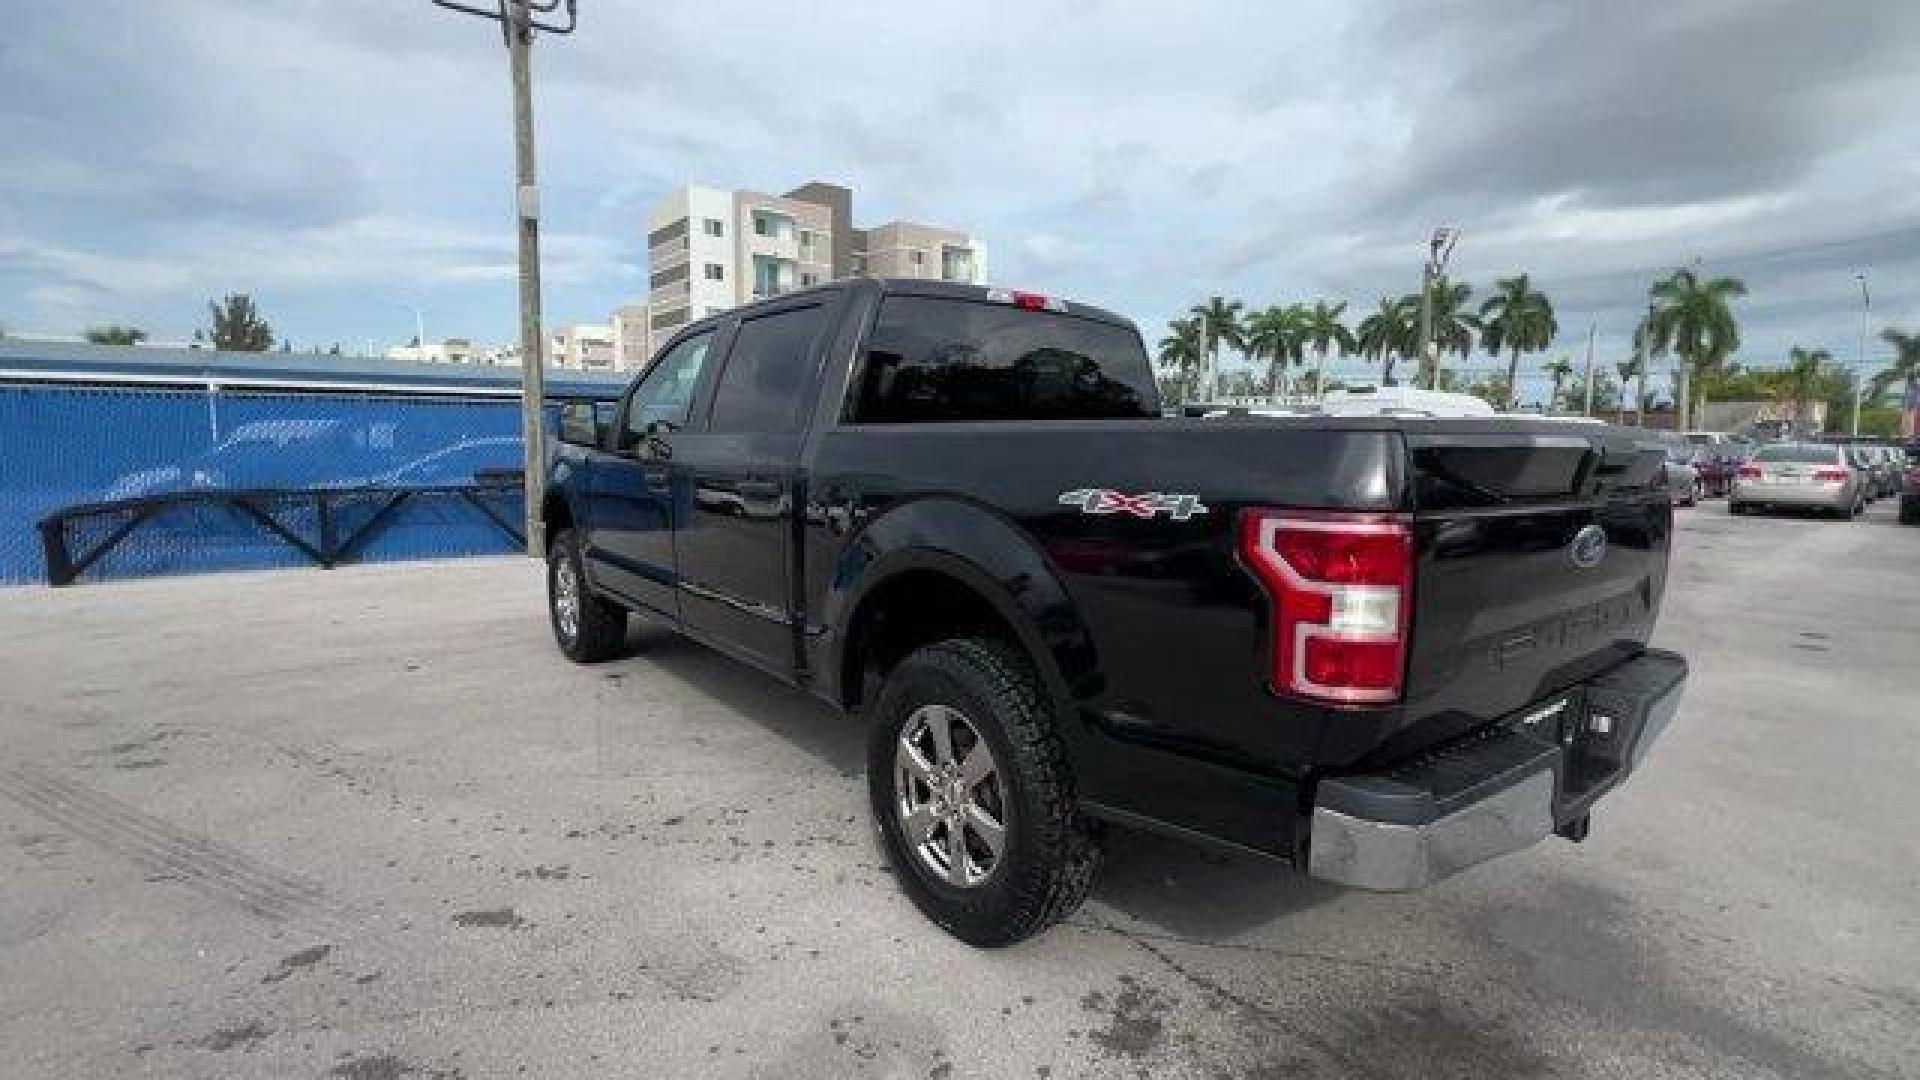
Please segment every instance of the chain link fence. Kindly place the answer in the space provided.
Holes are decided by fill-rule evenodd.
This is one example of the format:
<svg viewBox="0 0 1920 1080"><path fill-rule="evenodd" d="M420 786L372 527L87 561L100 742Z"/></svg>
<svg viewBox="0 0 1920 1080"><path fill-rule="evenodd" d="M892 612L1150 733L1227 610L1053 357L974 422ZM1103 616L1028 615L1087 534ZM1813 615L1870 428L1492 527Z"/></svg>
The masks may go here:
<svg viewBox="0 0 1920 1080"><path fill-rule="evenodd" d="M113 538L80 572L81 580L303 565L326 561L383 561L506 553L517 548L503 521L517 528L523 516L519 489L501 478L522 467L517 400L358 393L297 393L11 384L0 386L0 585L49 581L48 546L37 525L58 514L66 552L75 561Z"/></svg>

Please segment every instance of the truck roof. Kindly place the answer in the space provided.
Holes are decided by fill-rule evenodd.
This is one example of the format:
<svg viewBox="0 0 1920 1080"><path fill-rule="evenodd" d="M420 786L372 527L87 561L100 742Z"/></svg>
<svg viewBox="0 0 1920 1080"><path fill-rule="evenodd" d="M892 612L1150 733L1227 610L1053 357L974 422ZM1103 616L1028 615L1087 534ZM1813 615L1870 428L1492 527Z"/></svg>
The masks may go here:
<svg viewBox="0 0 1920 1080"><path fill-rule="evenodd" d="M729 309L686 324L675 336L698 327L708 326L810 294L828 294L845 291L859 291L889 295L915 295L1010 303L1014 294L1042 296L1058 303L1067 314L1137 329L1132 320L1106 309L1049 294L1032 293L1000 287L926 279L857 277L838 280L787 292Z"/></svg>

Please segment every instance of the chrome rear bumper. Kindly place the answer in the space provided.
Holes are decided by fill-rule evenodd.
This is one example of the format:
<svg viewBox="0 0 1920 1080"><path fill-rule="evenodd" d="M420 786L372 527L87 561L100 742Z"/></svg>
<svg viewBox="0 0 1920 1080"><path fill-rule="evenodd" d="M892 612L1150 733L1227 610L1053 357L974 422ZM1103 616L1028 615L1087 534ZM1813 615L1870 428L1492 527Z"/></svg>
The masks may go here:
<svg viewBox="0 0 1920 1080"><path fill-rule="evenodd" d="M1686 676L1686 662L1674 654L1651 651L1522 714L1532 721L1497 726L1383 773L1330 778L1320 782L1311 819L1307 868L1311 876L1361 889L1395 892L1419 889L1476 864L1527 847L1586 816L1595 802L1634 771L1677 712Z"/></svg>

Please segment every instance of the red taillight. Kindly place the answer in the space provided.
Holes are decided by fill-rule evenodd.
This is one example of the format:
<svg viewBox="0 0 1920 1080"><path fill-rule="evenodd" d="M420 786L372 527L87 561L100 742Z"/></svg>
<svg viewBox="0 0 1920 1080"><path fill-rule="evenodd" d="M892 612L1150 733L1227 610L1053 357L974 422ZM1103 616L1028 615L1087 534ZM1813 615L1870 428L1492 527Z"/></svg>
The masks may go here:
<svg viewBox="0 0 1920 1080"><path fill-rule="evenodd" d="M1738 476L1742 479L1758 480L1762 478L1762 474L1761 470L1758 466L1749 464L1741 464L1738 469Z"/></svg>
<svg viewBox="0 0 1920 1080"><path fill-rule="evenodd" d="M1844 469L1822 469L1815 472L1815 478L1817 482L1824 484L1844 483L1851 478L1851 473Z"/></svg>
<svg viewBox="0 0 1920 1080"><path fill-rule="evenodd" d="M1239 538L1241 555L1265 587L1273 610L1270 674L1275 691L1345 706L1398 701L1403 688L1413 567L1411 528L1404 516L1250 508L1241 515Z"/></svg>

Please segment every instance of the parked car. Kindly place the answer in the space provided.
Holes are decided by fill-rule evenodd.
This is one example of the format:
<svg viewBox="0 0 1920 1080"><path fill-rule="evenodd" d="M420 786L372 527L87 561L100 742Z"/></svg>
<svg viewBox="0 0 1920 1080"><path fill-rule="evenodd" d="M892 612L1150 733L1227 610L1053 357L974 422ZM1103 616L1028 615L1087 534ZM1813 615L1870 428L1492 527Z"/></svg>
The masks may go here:
<svg viewBox="0 0 1920 1080"><path fill-rule="evenodd" d="M676 630L865 719L870 805L899 884L931 920L976 946L1013 943L1069 915L1087 893L1101 858L1099 821L1119 822L1288 860L1317 878L1372 890L1410 890L1551 835L1584 838L1596 800L1625 780L1675 713L1688 668L1680 656L1647 648L1667 577L1673 520L1656 447L1622 429L1508 417L1359 416L1163 418L1148 355L1133 324L1100 309L1044 296L941 282L859 279L803 290L691 323L668 340L604 426L585 408L566 409L545 503L550 621L561 652L582 663L617 655L632 612Z"/></svg>
<svg viewBox="0 0 1920 1080"><path fill-rule="evenodd" d="M1873 463L1878 483L1877 497L1898 497L1902 488L1904 471L1894 448L1883 445L1872 445L1867 448L1871 451Z"/></svg>
<svg viewBox="0 0 1920 1080"><path fill-rule="evenodd" d="M1739 514L1755 508L1800 507L1824 511L1842 519L1856 516L1866 508L1869 479L1867 473L1854 466L1850 448L1830 444L1808 443L1777 443L1760 446L1751 460L1739 468L1729 503L1730 513Z"/></svg>
<svg viewBox="0 0 1920 1080"><path fill-rule="evenodd" d="M1912 456L1902 449L1901 456L1904 465L1902 490L1900 496L1899 519L1903 524L1920 525L1920 457Z"/></svg>
<svg viewBox="0 0 1920 1080"><path fill-rule="evenodd" d="M1740 465L1744 463L1751 451L1745 444L1729 441L1711 446L1699 445L1694 446L1693 465L1701 480L1701 493L1703 497L1725 497L1729 492Z"/></svg>
<svg viewBox="0 0 1920 1080"><path fill-rule="evenodd" d="M1695 464L1696 448L1684 441L1666 443L1664 453L1665 460L1664 465L1670 497L1676 505L1695 507L1704 493L1704 480Z"/></svg>

